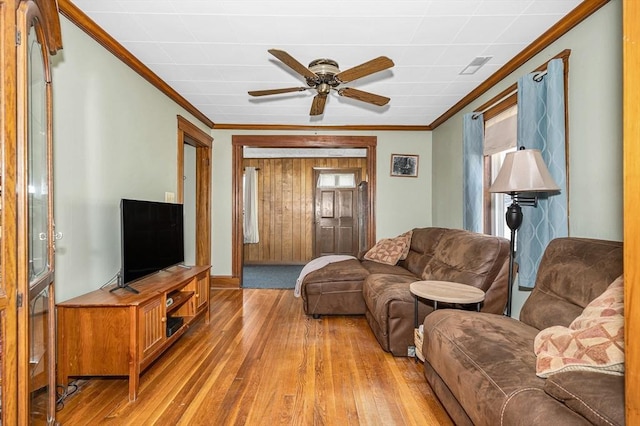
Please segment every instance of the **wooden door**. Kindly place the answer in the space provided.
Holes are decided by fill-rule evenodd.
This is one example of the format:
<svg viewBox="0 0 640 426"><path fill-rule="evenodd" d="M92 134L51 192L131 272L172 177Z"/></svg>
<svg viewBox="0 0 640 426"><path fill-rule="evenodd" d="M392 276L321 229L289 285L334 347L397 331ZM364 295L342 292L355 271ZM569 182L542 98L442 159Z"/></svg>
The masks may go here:
<svg viewBox="0 0 640 426"><path fill-rule="evenodd" d="M316 169L314 174L316 183L315 200L315 216L314 220L315 230L314 257L337 254L357 255L358 251L359 238L358 225L359 215L357 199L357 185L360 181L360 169Z"/></svg>

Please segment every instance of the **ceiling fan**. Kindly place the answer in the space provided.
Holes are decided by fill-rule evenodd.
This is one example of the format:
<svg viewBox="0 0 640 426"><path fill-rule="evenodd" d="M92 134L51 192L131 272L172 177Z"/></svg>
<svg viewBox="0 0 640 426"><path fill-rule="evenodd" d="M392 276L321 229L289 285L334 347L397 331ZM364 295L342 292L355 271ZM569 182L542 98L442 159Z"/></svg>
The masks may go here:
<svg viewBox="0 0 640 426"><path fill-rule="evenodd" d="M341 72L338 63L331 59L314 59L307 68L286 52L278 49L271 49L267 51L304 78L309 87L296 87L277 89L253 91L247 93L252 96L261 96L279 94L316 89L317 93L313 100L309 114L313 116L323 114L327 96L334 89L339 95L380 106L386 105L390 100L390 98L348 87L337 87L343 84L395 66L393 61L385 56L381 56Z"/></svg>

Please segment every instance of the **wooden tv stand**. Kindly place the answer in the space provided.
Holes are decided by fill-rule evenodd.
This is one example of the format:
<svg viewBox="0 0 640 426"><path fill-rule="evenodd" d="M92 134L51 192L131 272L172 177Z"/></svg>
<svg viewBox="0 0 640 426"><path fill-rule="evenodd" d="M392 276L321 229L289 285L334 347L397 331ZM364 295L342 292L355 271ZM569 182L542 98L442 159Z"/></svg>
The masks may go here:
<svg viewBox="0 0 640 426"><path fill-rule="evenodd" d="M208 266L174 267L156 273L131 284L140 293L136 294L123 288L110 292L113 287L106 287L57 304L58 332L58 377L61 384L68 384L69 377L80 376L129 376L129 399L133 402L137 397L140 374L184 333L192 322L203 314L209 324L209 289L210 267ZM181 317L184 323L167 338L167 317ZM168 305L169 297L173 302Z"/></svg>

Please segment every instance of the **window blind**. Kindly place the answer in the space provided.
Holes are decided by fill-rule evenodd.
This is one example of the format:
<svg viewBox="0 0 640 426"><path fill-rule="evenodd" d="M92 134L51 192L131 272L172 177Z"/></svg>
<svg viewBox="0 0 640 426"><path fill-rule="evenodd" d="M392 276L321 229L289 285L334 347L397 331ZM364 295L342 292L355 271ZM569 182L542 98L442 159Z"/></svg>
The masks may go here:
<svg viewBox="0 0 640 426"><path fill-rule="evenodd" d="M483 152L485 156L491 155L516 147L517 143L517 104L485 122L485 135Z"/></svg>

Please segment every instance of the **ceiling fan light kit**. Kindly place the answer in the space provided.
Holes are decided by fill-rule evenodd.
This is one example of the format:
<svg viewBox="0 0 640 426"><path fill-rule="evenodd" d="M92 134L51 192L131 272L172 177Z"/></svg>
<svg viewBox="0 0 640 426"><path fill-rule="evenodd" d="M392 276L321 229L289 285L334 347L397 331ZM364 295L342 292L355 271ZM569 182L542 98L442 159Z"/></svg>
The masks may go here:
<svg viewBox="0 0 640 426"><path fill-rule="evenodd" d="M324 58L312 60L307 68L286 52L278 49L271 49L267 51L304 78L309 87L297 87L252 91L247 92L252 96L261 96L279 94L315 89L317 93L313 100L310 112L311 116L323 115L327 96L332 89L342 96L378 106L384 106L391 100L386 97L353 88L337 88L342 84L385 70L394 66L393 61L384 55L344 71L340 71L338 63L331 59Z"/></svg>

